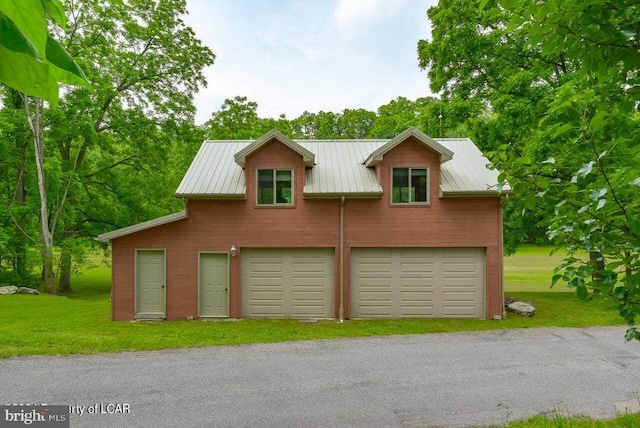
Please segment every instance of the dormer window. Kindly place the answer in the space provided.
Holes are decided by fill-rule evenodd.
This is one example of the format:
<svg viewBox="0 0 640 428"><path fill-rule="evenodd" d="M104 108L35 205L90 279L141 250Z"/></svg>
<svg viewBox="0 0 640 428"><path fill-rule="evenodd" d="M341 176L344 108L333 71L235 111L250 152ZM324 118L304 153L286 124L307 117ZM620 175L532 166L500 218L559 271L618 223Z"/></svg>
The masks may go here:
<svg viewBox="0 0 640 428"><path fill-rule="evenodd" d="M293 171L290 169L257 169L257 205L293 205Z"/></svg>
<svg viewBox="0 0 640 428"><path fill-rule="evenodd" d="M392 204L429 204L429 199L428 189L429 187L429 179L428 168L392 168Z"/></svg>

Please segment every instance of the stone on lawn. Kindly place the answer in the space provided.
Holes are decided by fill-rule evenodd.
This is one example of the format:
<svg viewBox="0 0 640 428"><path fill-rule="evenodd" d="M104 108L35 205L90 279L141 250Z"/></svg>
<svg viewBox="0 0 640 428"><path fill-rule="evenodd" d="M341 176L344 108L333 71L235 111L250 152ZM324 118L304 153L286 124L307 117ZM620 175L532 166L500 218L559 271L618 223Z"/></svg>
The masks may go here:
<svg viewBox="0 0 640 428"><path fill-rule="evenodd" d="M14 286L4 286L0 287L0 295L6 294L6 295L10 294L14 294L18 291L18 287Z"/></svg>
<svg viewBox="0 0 640 428"><path fill-rule="evenodd" d="M534 315L535 311L535 307L529 304L523 302L515 301L517 302L510 303L507 307L508 310L522 316L530 317Z"/></svg>
<svg viewBox="0 0 640 428"><path fill-rule="evenodd" d="M16 293L17 294L25 294L38 295L40 294L38 290L32 288L26 287L19 287Z"/></svg>

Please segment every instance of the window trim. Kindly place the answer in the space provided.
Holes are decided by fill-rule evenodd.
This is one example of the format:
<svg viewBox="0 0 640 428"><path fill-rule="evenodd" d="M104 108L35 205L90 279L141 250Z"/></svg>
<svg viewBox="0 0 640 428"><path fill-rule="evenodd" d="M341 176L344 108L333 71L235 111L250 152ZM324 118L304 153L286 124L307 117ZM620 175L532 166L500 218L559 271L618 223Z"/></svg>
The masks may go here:
<svg viewBox="0 0 640 428"><path fill-rule="evenodd" d="M294 168L256 168L255 177L256 200L255 198L256 207L293 207L295 202L295 172ZM291 202L279 203L275 201L276 195L276 176L277 172L281 172L283 171L290 172L291 176ZM260 188L259 177L259 171L272 171L273 175L272 177L273 187L273 198L274 198L272 203L259 203L259 192Z"/></svg>
<svg viewBox="0 0 640 428"><path fill-rule="evenodd" d="M390 169L389 179L390 185L390 204L393 206L398 206L402 207L411 206L430 206L430 180L430 167L422 165L423 166L391 166ZM420 169L426 171L426 201L422 201L416 202L417 201L401 202L394 202L393 198L394 190L394 173L393 175L395 169L404 169L408 170L409 188L411 188L411 171ZM411 194L409 192L409 197Z"/></svg>

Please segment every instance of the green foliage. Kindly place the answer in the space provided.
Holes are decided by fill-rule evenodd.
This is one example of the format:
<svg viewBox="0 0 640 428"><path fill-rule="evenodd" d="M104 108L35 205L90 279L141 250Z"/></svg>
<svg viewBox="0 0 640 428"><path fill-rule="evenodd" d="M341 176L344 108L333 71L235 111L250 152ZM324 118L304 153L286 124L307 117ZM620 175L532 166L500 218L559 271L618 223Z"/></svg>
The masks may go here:
<svg viewBox="0 0 640 428"><path fill-rule="evenodd" d="M489 106L490 112L483 120L469 124L474 131L494 141L493 164L502 171L502 178L509 181L524 215L547 219L548 235L559 248L567 248L569 256L557 269L553 281L565 281L583 299L591 298L593 291L617 300L620 314L632 326L640 312L640 239L638 224L640 216L640 148L636 143L640 136L638 105L640 100L639 47L640 12L632 0L608 1L553 0L542 3L528 0L467 2L459 0L447 0L428 11L433 23L433 40L419 42L420 65L429 70L432 90L461 100L475 99ZM578 251L596 254L595 259L586 261L573 256ZM640 339L640 332L630 327L626 337Z"/></svg>
<svg viewBox="0 0 640 428"><path fill-rule="evenodd" d="M25 94L39 97L47 101L53 106L57 105L59 83L76 85L92 89L83 71L65 49L53 38L48 33L47 15L63 28L66 24L63 5L57 0L0 0L0 82Z"/></svg>
<svg viewBox="0 0 640 428"><path fill-rule="evenodd" d="M47 125L44 131L44 166L48 197L48 218L58 220L53 238L59 257L61 283L83 262L83 255L96 244L93 238L98 234L163 215L182 208L182 203L173 197L173 193L204 134L194 123L193 95L205 83L204 68L213 63L215 55L194 36L193 30L185 25L182 17L186 12L185 0L132 0L125 2L66 2L67 21L64 27L51 29L54 35L86 72L95 88L92 92L77 88L67 88L57 109L45 109L42 116ZM37 242L37 187L32 150L23 145L30 137L23 114L19 117L22 102L15 104L12 92L6 90L0 110L0 122L4 125L0 131L0 196L0 223L3 227L3 242L0 246L0 276L17 277L32 271L29 256ZM46 0L47 7L54 6L58 1Z"/></svg>

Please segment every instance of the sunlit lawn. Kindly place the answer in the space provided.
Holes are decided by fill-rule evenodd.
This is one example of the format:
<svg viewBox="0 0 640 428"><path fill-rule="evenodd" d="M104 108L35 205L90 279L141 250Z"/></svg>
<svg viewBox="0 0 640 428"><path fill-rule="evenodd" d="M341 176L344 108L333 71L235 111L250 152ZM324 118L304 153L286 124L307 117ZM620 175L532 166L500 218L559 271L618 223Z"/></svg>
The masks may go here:
<svg viewBox="0 0 640 428"><path fill-rule="evenodd" d="M553 275L553 269L560 264L564 256L564 252L560 251L551 256L552 247L523 246L519 248L516 254L504 258L504 271L505 289L506 293L513 292L574 292L568 288L565 283L559 282L551 289L551 279Z"/></svg>

